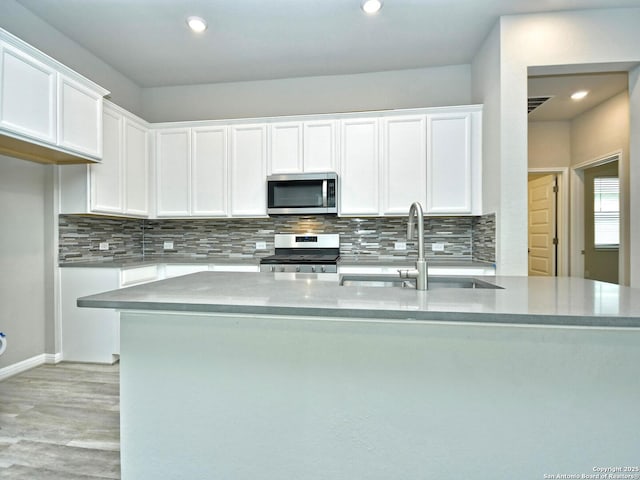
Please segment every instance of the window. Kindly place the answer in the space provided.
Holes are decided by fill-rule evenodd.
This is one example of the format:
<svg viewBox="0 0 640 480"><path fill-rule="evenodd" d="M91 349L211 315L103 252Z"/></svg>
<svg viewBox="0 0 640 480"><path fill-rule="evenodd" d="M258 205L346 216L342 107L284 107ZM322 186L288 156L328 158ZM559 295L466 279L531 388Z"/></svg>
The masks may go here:
<svg viewBox="0 0 640 480"><path fill-rule="evenodd" d="M620 218L619 209L619 179L616 177L594 177L594 240L595 248L605 249L619 247Z"/></svg>

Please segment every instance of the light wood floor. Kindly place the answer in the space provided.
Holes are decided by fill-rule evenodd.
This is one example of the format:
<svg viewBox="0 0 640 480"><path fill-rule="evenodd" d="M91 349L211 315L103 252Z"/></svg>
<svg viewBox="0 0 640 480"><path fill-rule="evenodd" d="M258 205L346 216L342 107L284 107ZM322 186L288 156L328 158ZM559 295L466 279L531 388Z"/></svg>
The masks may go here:
<svg viewBox="0 0 640 480"><path fill-rule="evenodd" d="M0 479L63 480L120 479L119 438L119 366L65 363L55 365L44 365L14 376L0 382Z"/></svg>

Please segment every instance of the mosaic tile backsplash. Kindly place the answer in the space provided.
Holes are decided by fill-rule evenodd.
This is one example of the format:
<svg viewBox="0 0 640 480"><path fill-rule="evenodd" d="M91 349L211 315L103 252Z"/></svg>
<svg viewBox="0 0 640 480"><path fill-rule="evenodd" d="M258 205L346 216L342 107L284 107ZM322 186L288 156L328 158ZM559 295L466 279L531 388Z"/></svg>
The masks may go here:
<svg viewBox="0 0 640 480"><path fill-rule="evenodd" d="M407 217L374 217L352 218L328 216L275 216L257 219L164 219L158 220L120 219L73 215L60 215L59 262L63 263L107 259L122 259L162 255L245 258L260 257L273 254L273 237L275 233L319 232L326 233L339 233L341 237L341 257L348 259L366 258L397 259L417 256L417 243L406 239ZM428 259L473 260L495 262L495 214L478 217L425 217L425 250ZM444 243L444 252L432 252L432 243ZM407 250L395 250L395 242L407 242ZM256 250L256 242L266 242L267 250ZM98 248L103 241L109 243L109 250L103 252ZM173 249L163 249L166 241L173 241Z"/></svg>

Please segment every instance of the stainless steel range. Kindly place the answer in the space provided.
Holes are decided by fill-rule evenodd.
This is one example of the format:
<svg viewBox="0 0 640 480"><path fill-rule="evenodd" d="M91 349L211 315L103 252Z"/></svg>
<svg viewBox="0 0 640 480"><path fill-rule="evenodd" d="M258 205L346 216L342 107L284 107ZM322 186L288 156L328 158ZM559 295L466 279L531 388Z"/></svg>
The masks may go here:
<svg viewBox="0 0 640 480"><path fill-rule="evenodd" d="M339 256L339 234L276 234L274 239L275 251L274 255L262 258L260 262L260 272L289 272L312 273L336 273Z"/></svg>

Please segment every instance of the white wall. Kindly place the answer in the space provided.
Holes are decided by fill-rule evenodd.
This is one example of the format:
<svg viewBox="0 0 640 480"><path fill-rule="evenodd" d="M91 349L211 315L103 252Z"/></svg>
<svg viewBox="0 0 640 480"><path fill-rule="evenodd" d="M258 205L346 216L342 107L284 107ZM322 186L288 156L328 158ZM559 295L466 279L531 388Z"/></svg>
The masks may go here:
<svg viewBox="0 0 640 480"><path fill-rule="evenodd" d="M471 67L472 73L472 103L478 103L483 104L483 176L482 181L483 201L483 213L496 213L496 264L498 273L503 273L503 251L509 244L502 241L501 198L500 192L503 180L502 168L500 163L501 139L501 121L500 38L500 28L499 23L491 32L475 56Z"/></svg>
<svg viewBox="0 0 640 480"><path fill-rule="evenodd" d="M640 66L631 72L629 76L629 99L630 121L630 147L629 145L630 157L629 164L634 166L629 170L629 192L630 214L630 250L629 254L630 258L630 285L636 287L640 287L640 246L640 215L637 209L640 204L640 160L638 152L640 152Z"/></svg>
<svg viewBox="0 0 640 480"><path fill-rule="evenodd" d="M538 121L538 122L528 122L528 168L536 168L538 169L547 168L569 167L571 160L571 123L568 121Z"/></svg>
<svg viewBox="0 0 640 480"><path fill-rule="evenodd" d="M239 118L356 111L456 105L470 104L471 73L469 64L452 66L359 74L310 77L260 81L150 88L143 89L143 117L148 121L155 122Z"/></svg>
<svg viewBox="0 0 640 480"><path fill-rule="evenodd" d="M629 97L627 92L625 91L603 102L592 109L577 117L571 123L571 164L575 165L602 157L617 150L623 150L623 157L620 164L628 168L627 160L629 145Z"/></svg>
<svg viewBox="0 0 640 480"><path fill-rule="evenodd" d="M600 64L614 62L640 62L640 31L637 27L640 23L640 8L628 9L610 9L509 16L502 17L499 24L500 34L500 99L501 115L499 129L500 148L485 160L485 165L492 164L500 165L502 181L499 193L501 209L498 219L500 227L498 233L498 268L502 274L527 275L527 225L526 206L527 150L527 113L526 108L528 67L575 64ZM490 36L481 49L479 55L486 58L485 48L496 49L495 42ZM630 165L640 165L640 152L631 151ZM639 179L635 178L630 187L631 191L640 189ZM640 263L634 256L640 253L631 251L633 265ZM640 244L640 237L633 236L630 241L636 245ZM632 98L640 93L630 92ZM484 82L474 77L473 82ZM489 130L484 138L488 141Z"/></svg>
<svg viewBox="0 0 640 480"><path fill-rule="evenodd" d="M53 308L47 299L49 285L45 264L46 260L47 243L51 241L45 234L45 219L47 214L45 203L45 192L53 167L20 160L4 156L0 156L0 248L0 330L7 334L8 348L0 358L0 368L43 354L45 350L45 326L47 315L53 314Z"/></svg>
<svg viewBox="0 0 640 480"><path fill-rule="evenodd" d="M39 18L14 0L0 0L0 27L6 30L98 84L110 91L110 98L113 102L138 115L142 112L140 87L109 65L95 56L86 49L61 33L56 29Z"/></svg>

